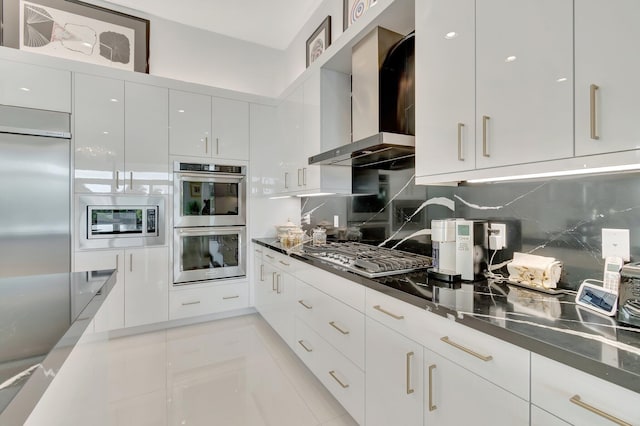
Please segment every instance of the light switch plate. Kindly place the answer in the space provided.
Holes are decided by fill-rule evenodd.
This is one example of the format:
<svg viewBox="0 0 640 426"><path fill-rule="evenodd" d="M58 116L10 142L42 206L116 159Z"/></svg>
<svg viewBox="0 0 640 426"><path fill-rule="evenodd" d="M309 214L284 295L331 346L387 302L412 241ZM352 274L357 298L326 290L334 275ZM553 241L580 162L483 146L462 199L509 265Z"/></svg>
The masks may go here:
<svg viewBox="0 0 640 426"><path fill-rule="evenodd" d="M630 233L628 229L614 229L602 228L602 258L613 256L621 257L625 262L630 260Z"/></svg>

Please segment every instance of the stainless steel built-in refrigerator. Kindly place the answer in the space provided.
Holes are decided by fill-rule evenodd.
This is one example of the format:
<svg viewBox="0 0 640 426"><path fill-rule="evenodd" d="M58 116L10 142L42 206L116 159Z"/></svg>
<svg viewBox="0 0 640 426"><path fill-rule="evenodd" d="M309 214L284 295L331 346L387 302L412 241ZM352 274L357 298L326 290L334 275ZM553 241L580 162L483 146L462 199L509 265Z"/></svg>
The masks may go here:
<svg viewBox="0 0 640 426"><path fill-rule="evenodd" d="M42 274L70 271L70 114L14 107L0 106L0 277Z"/></svg>

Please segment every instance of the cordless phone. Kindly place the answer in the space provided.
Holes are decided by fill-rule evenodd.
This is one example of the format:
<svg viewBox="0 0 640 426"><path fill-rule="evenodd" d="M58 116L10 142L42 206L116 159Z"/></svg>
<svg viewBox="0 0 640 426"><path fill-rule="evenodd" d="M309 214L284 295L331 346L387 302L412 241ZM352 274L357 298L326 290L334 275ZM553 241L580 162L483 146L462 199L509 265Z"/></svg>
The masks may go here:
<svg viewBox="0 0 640 426"><path fill-rule="evenodd" d="M623 260L619 257L612 256L612 257L606 257L603 275L603 287L608 290L612 292L618 293L619 284L621 275L620 276L620 271L623 265Z"/></svg>

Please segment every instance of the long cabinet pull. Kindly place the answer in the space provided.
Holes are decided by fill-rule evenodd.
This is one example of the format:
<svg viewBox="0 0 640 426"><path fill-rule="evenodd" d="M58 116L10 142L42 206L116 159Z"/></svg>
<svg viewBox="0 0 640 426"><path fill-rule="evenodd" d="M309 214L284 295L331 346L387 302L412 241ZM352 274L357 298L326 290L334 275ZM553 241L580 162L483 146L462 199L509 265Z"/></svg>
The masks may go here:
<svg viewBox="0 0 640 426"><path fill-rule="evenodd" d="M129 264L130 268L130 272L133 272L133 255L134 254L130 253L130 260Z"/></svg>
<svg viewBox="0 0 640 426"><path fill-rule="evenodd" d="M239 295L235 295L233 296L228 296L221 298L224 300L234 299L239 298Z"/></svg>
<svg viewBox="0 0 640 426"><path fill-rule="evenodd" d="M595 140L599 140L599 137L597 133L597 117L596 94L599 88L600 87L594 84L590 84L590 135L591 139Z"/></svg>
<svg viewBox="0 0 640 426"><path fill-rule="evenodd" d="M276 291L276 280L277 272L272 272L272 291Z"/></svg>
<svg viewBox="0 0 640 426"><path fill-rule="evenodd" d="M287 172L285 172L284 175L284 188L287 189L288 189L288 183L287 185L288 177L289 173Z"/></svg>
<svg viewBox="0 0 640 426"><path fill-rule="evenodd" d="M208 154L208 136L205 136L205 153Z"/></svg>
<svg viewBox="0 0 640 426"><path fill-rule="evenodd" d="M116 258L116 272L119 272L119 256L117 253Z"/></svg>
<svg viewBox="0 0 640 426"><path fill-rule="evenodd" d="M115 173L115 184L116 188L115 189L117 190L119 186L119 170L116 170Z"/></svg>
<svg viewBox="0 0 640 426"><path fill-rule="evenodd" d="M309 305L308 304L303 301L305 300L298 300L298 303L304 307L309 310L313 309L313 306Z"/></svg>
<svg viewBox="0 0 640 426"><path fill-rule="evenodd" d="M302 186L301 180L301 175L302 169L298 168L300 169L297 169L297 176L298 182L298 186Z"/></svg>
<svg viewBox="0 0 640 426"><path fill-rule="evenodd" d="M490 355L483 355L476 352L468 348L461 345L450 340L448 336L443 336L440 340L454 347L463 351L468 354L469 354L486 362L490 361L494 358Z"/></svg>
<svg viewBox="0 0 640 426"><path fill-rule="evenodd" d="M457 134L458 160L460 161L464 161L464 156L462 146L462 132L464 127L464 123L458 123L457 126Z"/></svg>
<svg viewBox="0 0 640 426"><path fill-rule="evenodd" d="M407 395L414 393L415 390L411 387L411 358L413 357L414 353L415 352L408 352L406 355L406 391Z"/></svg>
<svg viewBox="0 0 640 426"><path fill-rule="evenodd" d="M255 252L258 253L263 253L262 250L256 249L255 248Z"/></svg>
<svg viewBox="0 0 640 426"><path fill-rule="evenodd" d="M279 260L279 264L280 263L285 266L290 266L290 264L281 260Z"/></svg>
<svg viewBox="0 0 640 426"><path fill-rule="evenodd" d="M482 117L482 128L483 150L483 156L485 157L490 157L489 150L487 137L488 125L488 121L490 120L490 116L484 115Z"/></svg>
<svg viewBox="0 0 640 426"><path fill-rule="evenodd" d="M183 302L182 305L183 306L185 306L198 304L202 303L199 301L194 301L192 302L185 302L187 303Z"/></svg>
<svg viewBox="0 0 640 426"><path fill-rule="evenodd" d="M428 366L428 408L430 412L434 411L438 408L437 407L433 402L433 371L436 367L436 365L435 364Z"/></svg>
<svg viewBox="0 0 640 426"><path fill-rule="evenodd" d="M216 138L216 155L219 155L219 138Z"/></svg>
<svg viewBox="0 0 640 426"><path fill-rule="evenodd" d="M131 171L130 174L130 188L132 191L133 187L133 171Z"/></svg>
<svg viewBox="0 0 640 426"><path fill-rule="evenodd" d="M303 173L303 178L302 182L303 186L306 186L307 184L307 168L304 168L302 169Z"/></svg>
<svg viewBox="0 0 640 426"><path fill-rule="evenodd" d="M264 280L264 264L261 264L260 267L260 281L263 282Z"/></svg>
<svg viewBox="0 0 640 426"><path fill-rule="evenodd" d="M268 254L265 255L267 258L274 259L274 258L275 257Z"/></svg>
<svg viewBox="0 0 640 426"><path fill-rule="evenodd" d="M276 290L277 294L281 294L280 285L280 281L281 275L279 274L277 274L276 279Z"/></svg>
<svg viewBox="0 0 640 426"><path fill-rule="evenodd" d="M345 330L338 326L335 321L332 321L328 323L335 329L339 331L340 333L344 335L348 335L350 332L347 330Z"/></svg>
<svg viewBox="0 0 640 426"><path fill-rule="evenodd" d="M587 410L608 420L616 424L623 426L631 426L631 424L624 421L591 405L586 403L582 401L580 396L576 394L569 399L571 403L575 404Z"/></svg>
<svg viewBox="0 0 640 426"><path fill-rule="evenodd" d="M299 340L298 343L308 352L312 352L313 350L309 348L305 345L303 340Z"/></svg>
<svg viewBox="0 0 640 426"><path fill-rule="evenodd" d="M338 383L341 387L345 389L349 387L349 384L346 384L341 381L336 375L334 370L330 371L329 372L329 373Z"/></svg>
<svg viewBox="0 0 640 426"><path fill-rule="evenodd" d="M397 315L390 312L384 309L379 305L374 305L373 308L395 319L400 320L404 319L404 316L402 315Z"/></svg>

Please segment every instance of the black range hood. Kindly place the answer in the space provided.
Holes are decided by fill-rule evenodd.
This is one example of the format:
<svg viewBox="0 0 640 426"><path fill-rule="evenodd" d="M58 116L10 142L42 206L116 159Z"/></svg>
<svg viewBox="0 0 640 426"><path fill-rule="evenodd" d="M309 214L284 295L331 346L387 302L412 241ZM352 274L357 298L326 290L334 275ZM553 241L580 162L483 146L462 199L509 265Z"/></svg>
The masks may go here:
<svg viewBox="0 0 640 426"><path fill-rule="evenodd" d="M413 33L406 36L378 27L365 36L353 49L352 56L352 137L354 142L309 157L309 165L329 165L390 170L397 170L415 167L415 113L414 64L415 38Z"/></svg>

